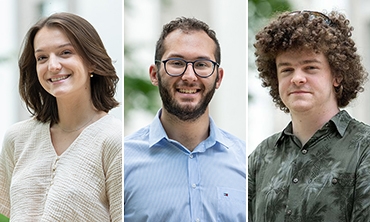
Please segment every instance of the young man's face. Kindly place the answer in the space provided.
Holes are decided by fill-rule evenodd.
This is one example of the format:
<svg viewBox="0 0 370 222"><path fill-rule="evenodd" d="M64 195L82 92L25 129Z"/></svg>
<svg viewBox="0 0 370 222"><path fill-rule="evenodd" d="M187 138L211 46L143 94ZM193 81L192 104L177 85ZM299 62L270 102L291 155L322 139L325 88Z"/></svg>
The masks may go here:
<svg viewBox="0 0 370 222"><path fill-rule="evenodd" d="M223 72L222 68L215 67L213 74L206 78L202 78L196 75L191 64L187 64L186 72L182 76L176 77L169 76L164 69L164 65L162 62L158 73L152 65L151 70L151 78L153 83L159 86L160 93L162 100L164 109L184 121L191 121L196 119L205 113L216 89L219 87L223 76ZM214 53L216 45L212 39L203 31L194 31L185 33L180 30L175 30L168 35L164 41L165 51L161 60L165 60L171 58L180 58L188 61L192 61L200 59L208 59L215 61Z"/></svg>
<svg viewBox="0 0 370 222"><path fill-rule="evenodd" d="M316 53L310 50L285 51L279 54L276 58L276 62L280 96L283 102L289 109L292 114L297 113L303 113L309 111L314 111L319 115L327 110L338 109L334 87L339 85L333 76L328 62L325 56L321 53Z"/></svg>

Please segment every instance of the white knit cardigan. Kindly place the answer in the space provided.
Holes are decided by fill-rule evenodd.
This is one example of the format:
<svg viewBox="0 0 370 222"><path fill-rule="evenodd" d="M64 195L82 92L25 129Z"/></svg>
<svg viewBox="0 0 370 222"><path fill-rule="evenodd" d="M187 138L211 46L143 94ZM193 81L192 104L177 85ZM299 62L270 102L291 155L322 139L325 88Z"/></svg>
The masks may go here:
<svg viewBox="0 0 370 222"><path fill-rule="evenodd" d="M85 128L79 136L64 153L58 156L53 147L50 134L50 124L31 119L13 125L6 133L0 157L0 213L10 217L11 221L122 221L122 122L110 115L107 115Z"/></svg>

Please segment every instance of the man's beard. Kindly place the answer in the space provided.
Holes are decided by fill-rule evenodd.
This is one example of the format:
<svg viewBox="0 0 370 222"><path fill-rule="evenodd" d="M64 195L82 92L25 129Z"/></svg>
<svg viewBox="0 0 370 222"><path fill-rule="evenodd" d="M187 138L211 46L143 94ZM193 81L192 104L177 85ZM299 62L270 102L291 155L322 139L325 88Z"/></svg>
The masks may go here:
<svg viewBox="0 0 370 222"><path fill-rule="evenodd" d="M211 89L206 94L196 106L194 107L191 105L187 105L181 106L171 95L169 91L168 86L163 86L162 80L159 74L158 75L158 86L164 109L171 114L183 121L194 121L204 114L214 94L216 87L216 83L218 78L218 74L217 72L217 77L215 82Z"/></svg>

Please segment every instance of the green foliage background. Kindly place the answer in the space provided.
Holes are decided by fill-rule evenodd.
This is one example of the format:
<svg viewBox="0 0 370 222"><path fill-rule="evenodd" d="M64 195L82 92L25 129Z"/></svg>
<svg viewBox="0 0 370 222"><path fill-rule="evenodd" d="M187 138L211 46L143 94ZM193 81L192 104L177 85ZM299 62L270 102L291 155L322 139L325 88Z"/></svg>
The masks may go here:
<svg viewBox="0 0 370 222"><path fill-rule="evenodd" d="M130 45L125 42L124 45L124 58L125 62L124 75L124 114L126 118L128 114L131 111L139 109L148 111L154 114L160 106L160 102L157 87L153 86L149 80L148 71L139 68L135 66L136 62L133 58L134 49L141 46ZM291 6L288 0L248 0L248 62L250 70L255 70L254 59L254 51L253 44L255 40L254 37L257 31L266 24L269 18L278 12L291 10ZM130 2L133 0L124 0L124 6L125 14L130 12L131 7ZM165 5L170 3L172 0L161 0L161 4ZM251 93L248 93L249 101L253 101L253 97Z"/></svg>
<svg viewBox="0 0 370 222"><path fill-rule="evenodd" d="M139 66L134 66L135 62L132 58L132 51L135 48L125 43L124 46L125 67L124 70L124 113L125 117L131 111L137 109L141 109L149 111L155 113L159 107L158 98L158 91L157 87L153 86L150 81L148 71L138 67Z"/></svg>
<svg viewBox="0 0 370 222"><path fill-rule="evenodd" d="M131 111L138 110L145 110L151 113L155 114L160 106L159 96L157 87L152 85L149 77L148 70L146 70L137 65L138 64L135 60L133 55L135 50L142 46L138 45L133 45L130 43L124 42L124 64L125 62L124 71L124 117L126 118ZM131 0L124 0L124 14L130 14L131 8ZM166 2L162 0L162 5ZM154 60L154 54L153 57Z"/></svg>
<svg viewBox="0 0 370 222"><path fill-rule="evenodd" d="M9 219L1 214L0 215L0 222L8 222L9 220Z"/></svg>
<svg viewBox="0 0 370 222"><path fill-rule="evenodd" d="M291 6L288 0L248 0L248 62L249 70L253 70L255 72L256 70L255 63L254 49L253 44L255 41L255 35L263 26L267 24L269 18L270 18L274 15L279 12L286 11L291 11ZM254 97L252 93L248 91L248 103L253 102Z"/></svg>

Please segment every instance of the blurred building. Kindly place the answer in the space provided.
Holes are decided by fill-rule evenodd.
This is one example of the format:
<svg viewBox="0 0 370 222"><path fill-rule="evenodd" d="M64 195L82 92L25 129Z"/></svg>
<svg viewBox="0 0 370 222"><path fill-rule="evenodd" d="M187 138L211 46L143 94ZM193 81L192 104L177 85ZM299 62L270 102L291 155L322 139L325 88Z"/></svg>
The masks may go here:
<svg viewBox="0 0 370 222"><path fill-rule="evenodd" d="M215 30L221 46L221 67L224 68L224 77L220 87L216 92L211 103L210 112L217 125L221 128L228 131L245 140L246 138L246 122L247 92L246 81L247 77L246 36L247 32L246 19L246 0L240 0L227 1L223 0L190 0L186 1L176 0L132 0L130 3L130 8L125 9L124 28L125 44L141 46L136 48L134 57L143 63L136 65L148 70L154 59L155 45L164 24L177 17L184 16L197 18L207 23L211 28ZM143 112L138 111L132 113L130 117L125 119L125 135L129 134L150 123L154 117L154 114L143 114ZM148 72L145 77L150 81Z"/></svg>
<svg viewBox="0 0 370 222"><path fill-rule="evenodd" d="M115 63L114 65L121 80L123 79L122 70L122 10L122 0L21 0L1 0L0 15L0 27L1 31L0 42L0 74L2 78L0 82L0 104L2 104L2 111L0 117L0 142L2 142L3 136L8 127L16 122L29 118L30 114L19 97L18 88L18 67L17 62L24 37L29 28L42 17L50 15L53 13L62 11L75 13L87 19L97 30L104 43L109 55ZM122 102L122 81L119 82L116 96L118 101ZM122 119L122 107L112 110L111 114Z"/></svg>
<svg viewBox="0 0 370 222"><path fill-rule="evenodd" d="M255 147L265 138L273 134L282 130L289 123L290 119L289 114L285 114L273 105L271 97L268 93L268 90L261 87L261 81L257 78L257 74L255 70L249 70L249 77L248 81L249 90L255 99L249 103L249 108L248 125L249 129L248 140L248 153L252 152ZM370 2L365 0L308 0L304 1L298 0L290 0L293 10L312 10L326 13L333 10L337 10L345 14L349 19L354 29L353 34L353 38L355 42L359 53L362 58L363 63L368 72L370 72ZM370 124L370 82L368 81L363 92L345 108L354 118L367 124Z"/></svg>

